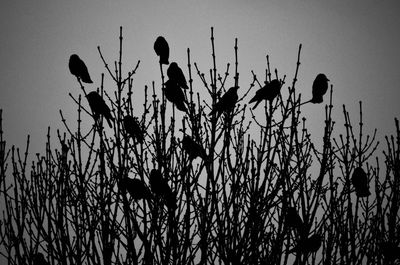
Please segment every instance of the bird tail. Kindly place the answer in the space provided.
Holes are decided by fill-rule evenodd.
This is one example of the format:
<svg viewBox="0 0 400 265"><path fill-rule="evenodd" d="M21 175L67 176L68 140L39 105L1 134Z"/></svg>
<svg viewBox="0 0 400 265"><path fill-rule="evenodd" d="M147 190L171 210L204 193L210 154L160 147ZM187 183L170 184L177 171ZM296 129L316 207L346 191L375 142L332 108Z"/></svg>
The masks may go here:
<svg viewBox="0 0 400 265"><path fill-rule="evenodd" d="M82 77L81 80L85 83L93 83L93 82L90 77Z"/></svg>
<svg viewBox="0 0 400 265"><path fill-rule="evenodd" d="M160 64L164 64L168 65L169 63L168 59L169 58L160 56Z"/></svg>
<svg viewBox="0 0 400 265"><path fill-rule="evenodd" d="M254 110L261 102L261 100L259 101L257 101L255 105L254 105L252 109Z"/></svg>

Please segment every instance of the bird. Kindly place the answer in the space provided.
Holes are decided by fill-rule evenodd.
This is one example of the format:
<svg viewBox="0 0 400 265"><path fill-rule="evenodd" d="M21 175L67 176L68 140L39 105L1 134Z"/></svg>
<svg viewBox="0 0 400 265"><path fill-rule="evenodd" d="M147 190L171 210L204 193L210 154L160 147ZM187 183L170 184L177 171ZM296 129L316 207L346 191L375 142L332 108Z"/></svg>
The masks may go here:
<svg viewBox="0 0 400 265"><path fill-rule="evenodd" d="M165 86L163 88L166 98L172 103L180 110L184 112L188 111L187 110L185 103L186 101L185 96L182 90L178 85L177 83L169 79L169 80L165 82Z"/></svg>
<svg viewBox="0 0 400 265"><path fill-rule="evenodd" d="M89 103L89 105L94 115L95 120L97 120L101 114L105 119L106 119L109 126L112 127L112 123L110 122L114 120L114 119L111 114L110 108L108 107L103 99L96 91L93 91L86 95Z"/></svg>
<svg viewBox="0 0 400 265"><path fill-rule="evenodd" d="M286 214L285 220L286 224L289 228L294 228L301 232L304 227L304 224L301 218L297 212L295 207L288 207Z"/></svg>
<svg viewBox="0 0 400 265"><path fill-rule="evenodd" d="M143 137L143 132L140 127L137 117L133 117L129 115L126 115L123 120L124 128L127 134L133 138L139 143L142 143L143 141L144 135Z"/></svg>
<svg viewBox="0 0 400 265"><path fill-rule="evenodd" d="M167 206L170 210L174 210L176 207L176 198L175 194L171 189L166 179L164 179L160 171L156 169L152 169L150 173L150 187L152 192L157 196L161 197L164 201Z"/></svg>
<svg viewBox="0 0 400 265"><path fill-rule="evenodd" d="M266 83L263 87L258 90L257 89L255 96L248 102L251 103L256 102L256 103L253 108L254 110L262 100L267 100L272 102L274 98L276 98L280 92L281 88L281 82L277 79L275 79L270 82L266 82Z"/></svg>
<svg viewBox="0 0 400 265"><path fill-rule="evenodd" d="M189 159L192 160L198 157L205 159L206 155L206 153L202 146L198 143L193 140L190 136L186 135L185 135L182 140L182 149L189 155Z"/></svg>
<svg viewBox="0 0 400 265"><path fill-rule="evenodd" d="M93 83L93 82L90 77L88 70L85 64L80 58L77 54L73 54L70 56L69 63L69 69L72 75L76 76L79 79L86 83Z"/></svg>
<svg viewBox="0 0 400 265"><path fill-rule="evenodd" d="M209 115L213 115L215 112L218 118L223 112L228 112L232 110L233 110L238 99L237 91L239 87L235 86L230 88L229 89L220 99L215 105L213 109Z"/></svg>
<svg viewBox="0 0 400 265"><path fill-rule="evenodd" d="M328 83L329 79L327 78L325 74L321 73L317 75L313 83L312 88L312 97L311 102L314 103L322 103L323 101L323 97L327 91L328 87Z"/></svg>
<svg viewBox="0 0 400 265"><path fill-rule="evenodd" d="M167 75L169 79L170 80L175 81L178 85L184 89L188 89L188 87L187 82L182 70L178 65L176 62L172 62L169 66L167 70Z"/></svg>
<svg viewBox="0 0 400 265"><path fill-rule="evenodd" d="M39 252L37 253L33 256L33 265L49 265L49 262L47 262L43 254Z"/></svg>
<svg viewBox="0 0 400 265"><path fill-rule="evenodd" d="M298 241L296 246L290 251L289 252L291 253L295 252L299 252L305 254L314 253L312 252L317 252L320 247L322 243L322 239L321 235L317 234L315 234L307 238L302 238Z"/></svg>
<svg viewBox="0 0 400 265"><path fill-rule="evenodd" d="M400 247L393 243L389 242L383 242L379 244L379 249L381 254L390 261L393 261L397 259L400 259Z"/></svg>
<svg viewBox="0 0 400 265"><path fill-rule="evenodd" d="M167 42L164 37L160 36L158 36L154 44L154 49L156 53L160 58L159 62L161 63L159 64L164 64L168 65L169 63L169 46Z"/></svg>
<svg viewBox="0 0 400 265"><path fill-rule="evenodd" d="M357 197L367 197L371 194L369 190L368 184L368 180L367 176L365 172L361 167L357 167L354 171L352 177L352 183L355 189L355 190Z"/></svg>
<svg viewBox="0 0 400 265"><path fill-rule="evenodd" d="M128 192L133 199L136 200L145 199L149 199L150 197L150 193L148 189L148 188L143 181L137 178L132 179L126 176L127 177L122 178L120 185L120 189L121 188L123 192Z"/></svg>

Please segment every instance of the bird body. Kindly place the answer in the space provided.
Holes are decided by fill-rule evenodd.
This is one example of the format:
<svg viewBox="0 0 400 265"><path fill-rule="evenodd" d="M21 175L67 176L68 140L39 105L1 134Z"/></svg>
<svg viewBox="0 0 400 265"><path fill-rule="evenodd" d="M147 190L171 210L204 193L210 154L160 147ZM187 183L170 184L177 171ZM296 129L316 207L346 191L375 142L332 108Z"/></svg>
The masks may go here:
<svg viewBox="0 0 400 265"><path fill-rule="evenodd" d="M37 253L33 256L33 265L49 265L49 262L47 262L43 254L39 252Z"/></svg>
<svg viewBox="0 0 400 265"><path fill-rule="evenodd" d="M151 191L157 196L161 197L165 202L165 203L170 210L174 210L176 207L176 197L174 192L173 192L168 184L167 180L164 179L160 171L155 169L153 169L150 173L150 183Z"/></svg>
<svg viewBox="0 0 400 265"><path fill-rule="evenodd" d="M111 114L111 112L109 108L106 104L102 97L95 91L93 91L86 95L89 103L89 105L94 115L95 120L97 120L101 114L107 121L109 126L112 127L112 125L111 121L113 121L114 120Z"/></svg>
<svg viewBox="0 0 400 265"><path fill-rule="evenodd" d="M142 180L135 178L133 179L126 177L122 179L121 188L125 191L127 191L134 200L146 199L150 199L150 194L148 188Z"/></svg>
<svg viewBox="0 0 400 265"><path fill-rule="evenodd" d="M270 82L267 82L264 87L263 87L256 91L256 95L248 102L251 103L256 102L256 103L253 108L254 110L258 105L263 100L273 101L279 94L281 89L281 84L279 80L275 79Z"/></svg>
<svg viewBox="0 0 400 265"><path fill-rule="evenodd" d="M288 227L297 229L301 233L304 227L304 224L301 218L294 207L288 207L285 220L286 224Z"/></svg>
<svg viewBox="0 0 400 265"><path fill-rule="evenodd" d="M190 136L186 135L185 135L182 140L182 149L186 152L188 153L190 161L191 160L192 160L196 158L196 157L200 157L203 159L205 159L206 155L206 153L202 146L198 143L193 140Z"/></svg>
<svg viewBox="0 0 400 265"><path fill-rule="evenodd" d="M312 88L312 97L311 102L314 103L322 103L323 101L323 97L327 91L328 87L328 83L329 79L327 78L325 74L319 73L321 74L318 74L313 83Z"/></svg>
<svg viewBox="0 0 400 265"><path fill-rule="evenodd" d="M129 134L132 138L136 139L137 142L142 143L143 141L143 132L140 127L139 123L136 117L133 117L129 115L126 115L123 120L124 127L127 134Z"/></svg>
<svg viewBox="0 0 400 265"><path fill-rule="evenodd" d="M235 87L231 87L220 99L215 105L213 109L209 115L213 115L215 112L216 113L218 118L223 112L228 112L234 109L236 103L238 99L238 97L237 92L238 88L236 85Z"/></svg>
<svg viewBox="0 0 400 265"><path fill-rule="evenodd" d="M154 49L157 55L159 56L160 60L159 59L160 64L164 64L168 65L169 63L169 46L167 42L164 37L160 36L158 36L154 44Z"/></svg>
<svg viewBox="0 0 400 265"><path fill-rule="evenodd" d="M93 82L90 77L88 70L85 64L80 58L78 55L74 54L73 53L70 57L69 62L69 69L71 73L83 82L88 83L93 83Z"/></svg>
<svg viewBox="0 0 400 265"><path fill-rule="evenodd" d="M299 252L305 254L314 253L312 252L317 252L320 247L322 243L322 238L319 234L315 234L310 237L300 239L297 243L296 247L293 248L290 252L290 253L295 252Z"/></svg>
<svg viewBox="0 0 400 265"><path fill-rule="evenodd" d="M371 194L369 190L368 184L368 180L367 176L365 172L361 167L357 167L354 171L352 177L352 183L355 189L357 197L367 197Z"/></svg>
<svg viewBox="0 0 400 265"><path fill-rule="evenodd" d="M171 102L180 110L184 112L188 111L187 110L185 103L186 102L185 95L182 90L178 85L178 84L170 79L166 83L165 81L165 85L163 88L165 95L166 98Z"/></svg>
<svg viewBox="0 0 400 265"><path fill-rule="evenodd" d="M187 82L182 70L177 64L176 62L172 62L169 66L167 70L167 75L169 79L175 82L181 87L184 89L188 89L188 87Z"/></svg>
<svg viewBox="0 0 400 265"><path fill-rule="evenodd" d="M393 243L389 242L383 242L379 245L379 249L382 255L390 261L394 261L395 260L400 259L400 247Z"/></svg>

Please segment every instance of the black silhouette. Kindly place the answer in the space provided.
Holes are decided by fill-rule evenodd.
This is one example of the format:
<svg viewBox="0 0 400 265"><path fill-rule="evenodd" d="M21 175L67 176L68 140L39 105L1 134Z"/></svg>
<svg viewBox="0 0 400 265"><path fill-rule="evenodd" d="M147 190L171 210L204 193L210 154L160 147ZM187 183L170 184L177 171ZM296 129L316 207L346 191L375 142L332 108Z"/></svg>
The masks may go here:
<svg viewBox="0 0 400 265"><path fill-rule="evenodd" d="M185 105L186 99L185 101L185 96L182 90L178 85L177 83L171 80L168 80L165 84L164 88L165 97L171 102L180 110L184 112L188 111Z"/></svg>
<svg viewBox="0 0 400 265"><path fill-rule="evenodd" d="M188 153L190 161L198 157L205 159L206 157L206 153L202 146L198 143L193 140L190 136L186 135L185 135L182 140L182 149L186 152Z"/></svg>
<svg viewBox="0 0 400 265"><path fill-rule="evenodd" d="M153 169L150 173L150 183L151 191L157 196L161 197L165 202L165 203L170 210L175 210L177 205L176 204L176 198L175 194L171 189L166 179L164 179L160 171L155 169Z"/></svg>
<svg viewBox="0 0 400 265"><path fill-rule="evenodd" d="M125 192L127 191L134 200L147 199L151 198L150 197L150 193L147 186L145 184L142 180L136 178L132 179L128 177L126 177L121 180L120 187L124 193Z"/></svg>
<svg viewBox="0 0 400 265"><path fill-rule="evenodd" d="M172 62L169 66L167 70L167 75L169 78L169 80L171 80L177 83L180 87L184 89L188 89L187 82L182 70L177 64L176 62Z"/></svg>
<svg viewBox="0 0 400 265"><path fill-rule="evenodd" d="M290 251L291 253L296 252L298 252L306 255L310 253L316 252L320 248L322 243L322 239L321 235L317 234L315 234L310 237L306 238L302 238L298 241L296 246Z"/></svg>
<svg viewBox="0 0 400 265"><path fill-rule="evenodd" d="M323 101L323 97L327 91L328 87L328 83L329 79L327 78L325 74L319 73L321 74L318 74L313 83L312 88L312 97L311 102L314 103L322 103Z"/></svg>
<svg viewBox="0 0 400 265"><path fill-rule="evenodd" d="M158 36L154 44L154 49L156 53L160 58L160 64L164 64L168 65L169 63L169 46L167 42L164 37L160 36Z"/></svg>
<svg viewBox="0 0 400 265"><path fill-rule="evenodd" d="M74 54L73 53L70 57L69 62L69 69L71 73L83 82L88 83L93 83L93 82L90 77L88 70L84 62L80 59L78 55Z"/></svg>
<svg viewBox="0 0 400 265"><path fill-rule="evenodd" d="M389 261L393 261L397 259L400 259L400 247L393 243L389 242L384 242L380 244L379 249L382 255Z"/></svg>
<svg viewBox="0 0 400 265"><path fill-rule="evenodd" d="M301 218L294 207L288 207L285 220L286 224L289 228L294 228L298 230L298 232L302 232L303 228L304 228L304 224Z"/></svg>
<svg viewBox="0 0 400 265"><path fill-rule="evenodd" d="M102 97L97 93L98 92L93 91L86 95L89 103L89 105L93 113L96 122L101 114L107 121L109 126L112 127L112 125L111 121L113 121L114 120L112 116L111 117L111 112L109 108L106 104Z"/></svg>
<svg viewBox="0 0 400 265"><path fill-rule="evenodd" d="M131 137L135 139L138 143L142 143L143 141L144 136L143 135L143 131L142 131L139 123L137 117L133 117L129 115L126 115L123 120L124 128L127 134Z"/></svg>
<svg viewBox="0 0 400 265"><path fill-rule="evenodd" d="M213 115L215 112L217 116L218 117L224 112L229 112L234 109L236 103L238 99L238 97L237 92L238 88L236 85L235 87L231 87L220 99L215 105L213 109L209 115Z"/></svg>
<svg viewBox="0 0 400 265"><path fill-rule="evenodd" d="M367 176L365 172L361 167L357 167L354 171L352 177L352 183L355 189L357 197L367 197L371 194L369 190L368 184L368 180Z"/></svg>
<svg viewBox="0 0 400 265"><path fill-rule="evenodd" d="M47 262L43 254L39 252L40 253L36 253L33 257L33 265L49 265L49 262Z"/></svg>
<svg viewBox="0 0 400 265"><path fill-rule="evenodd" d="M261 89L257 90L255 96L248 102L251 103L256 102L256 103L253 108L254 110L262 100L274 101L272 100L279 95L281 88L281 82L277 79L275 79L270 82L267 82L264 87L260 88Z"/></svg>

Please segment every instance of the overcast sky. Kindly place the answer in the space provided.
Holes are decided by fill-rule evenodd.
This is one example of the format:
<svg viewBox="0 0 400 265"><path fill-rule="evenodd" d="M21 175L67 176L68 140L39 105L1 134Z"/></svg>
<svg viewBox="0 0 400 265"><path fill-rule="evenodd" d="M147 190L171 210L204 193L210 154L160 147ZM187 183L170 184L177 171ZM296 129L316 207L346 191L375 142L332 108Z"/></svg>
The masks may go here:
<svg viewBox="0 0 400 265"><path fill-rule="evenodd" d="M311 97L311 84L316 75L321 72L327 75L334 87L334 115L341 118L342 103L350 108L354 122L358 119L358 101L363 100L366 130L372 132L375 127L380 130L380 138L386 133L394 133L394 117L399 117L400 52L399 47L400 5L395 1L323 1L317 0L237 1L194 0L176 1L89 1L21 0L4 2L0 10L1 31L0 54L1 63L0 106L3 110L3 127L8 144L23 146L27 134L31 134L34 151L43 151L48 125L54 130L62 127L59 109L70 115L70 123L76 118L76 107L68 95L69 91L75 95L80 92L75 79L68 71L68 61L70 54L77 53L86 63L95 83L86 89L95 89L100 83L100 75L104 70L96 48L99 44L110 63L117 58L119 26L123 26L124 38L124 66L126 71L135 66L138 59L142 61L135 78L135 103L142 104L144 84L150 85L153 80L159 85L158 59L153 50L153 43L157 36L163 35L171 46L171 61L177 61L182 67L186 65L186 49L190 47L193 59L206 74L211 65L210 46L210 26L215 28L217 61L222 73L227 62L234 62L234 39L238 37L240 88L248 88L252 69L261 77L265 68L265 56L269 53L272 66L291 80L294 74L298 45L303 43L298 89L306 97ZM322 105L304 105L303 114L307 116L313 131L322 131L324 114ZM112 84L109 78L105 88L112 92ZM197 91L204 92L200 86ZM344 123L339 119L338 124Z"/></svg>

